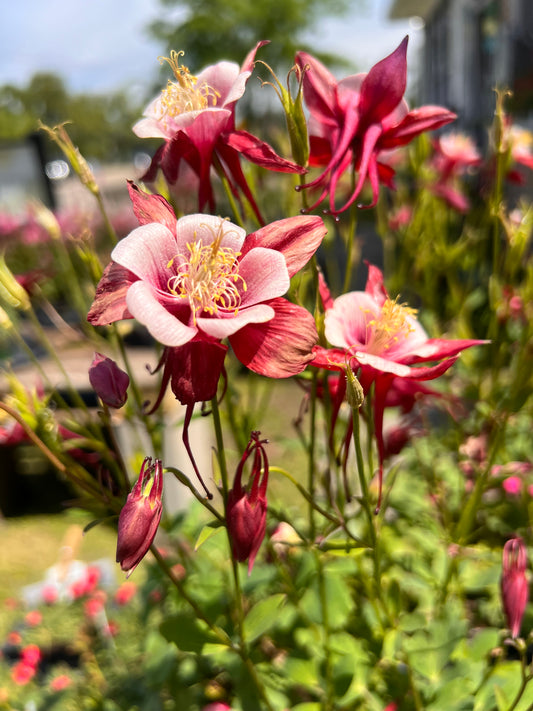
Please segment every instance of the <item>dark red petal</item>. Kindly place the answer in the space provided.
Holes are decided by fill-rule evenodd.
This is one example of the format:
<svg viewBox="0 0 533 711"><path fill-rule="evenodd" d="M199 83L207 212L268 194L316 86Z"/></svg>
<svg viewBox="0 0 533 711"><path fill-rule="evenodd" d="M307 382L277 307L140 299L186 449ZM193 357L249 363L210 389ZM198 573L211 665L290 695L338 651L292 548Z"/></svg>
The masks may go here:
<svg viewBox="0 0 533 711"><path fill-rule="evenodd" d="M440 106L424 106L410 111L398 125L384 132L379 143L380 150L386 150L409 143L411 140L422 132L434 130L456 119L456 114Z"/></svg>
<svg viewBox="0 0 533 711"><path fill-rule="evenodd" d="M335 78L323 64L305 52L298 52L295 59L296 63L304 73L303 82L303 89L305 101L310 111L318 120L334 125L338 124L338 116L339 108L337 98L337 82ZM307 66L308 70L304 71Z"/></svg>
<svg viewBox="0 0 533 711"><path fill-rule="evenodd" d="M112 261L106 268L97 287L95 297L88 314L87 319L94 326L108 325L119 320L133 318L126 307L126 294L132 283L138 281L138 277L128 270Z"/></svg>
<svg viewBox="0 0 533 711"><path fill-rule="evenodd" d="M304 174L306 169L289 160L280 157L269 144L259 139L248 132L240 130L225 134L225 142L231 147L255 164L267 169L279 172Z"/></svg>
<svg viewBox="0 0 533 711"><path fill-rule="evenodd" d="M362 121L366 125L380 122L395 109L402 99L406 89L407 66L406 57L408 38L406 36L395 51L372 67L363 81L360 94L359 109Z"/></svg>
<svg viewBox="0 0 533 711"><path fill-rule="evenodd" d="M313 357L312 349L318 339L315 323L311 314L303 308L281 298L265 302L275 310L274 318L263 324L249 324L233 335L229 339L237 358L251 370L261 375L276 378L285 378L302 372Z"/></svg>

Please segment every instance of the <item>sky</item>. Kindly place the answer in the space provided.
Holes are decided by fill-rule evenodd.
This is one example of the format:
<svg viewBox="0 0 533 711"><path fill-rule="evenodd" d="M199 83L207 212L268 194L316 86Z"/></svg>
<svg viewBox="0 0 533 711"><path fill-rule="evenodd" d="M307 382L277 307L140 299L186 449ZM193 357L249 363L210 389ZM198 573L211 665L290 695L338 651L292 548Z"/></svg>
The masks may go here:
<svg viewBox="0 0 533 711"><path fill-rule="evenodd" d="M128 88L134 92L140 91L156 78L159 68L157 58L162 52L162 46L147 35L146 27L161 11L157 0L3 0L0 12L0 85L8 83L24 86L36 71L50 71L62 77L71 93L90 92L99 93ZM411 36L407 62L414 66L424 34L406 21L387 21L387 12L392 0L364 0L354 3L355 7L346 18L326 20L310 39L321 50L344 55L361 71L367 71L377 61L393 51L407 33Z"/></svg>

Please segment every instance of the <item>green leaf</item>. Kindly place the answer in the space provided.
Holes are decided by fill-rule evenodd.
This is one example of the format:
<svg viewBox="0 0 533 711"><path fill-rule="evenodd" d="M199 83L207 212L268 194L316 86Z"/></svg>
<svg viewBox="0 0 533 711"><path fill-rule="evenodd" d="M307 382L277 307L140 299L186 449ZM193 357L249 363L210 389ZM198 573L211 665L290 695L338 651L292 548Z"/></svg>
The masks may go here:
<svg viewBox="0 0 533 711"><path fill-rule="evenodd" d="M219 521L213 521L208 524L202 528L198 537L195 544L194 549L196 551L208 540L212 537L217 534L224 529L223 524Z"/></svg>
<svg viewBox="0 0 533 711"><path fill-rule="evenodd" d="M286 597L284 593L278 593L256 603L249 611L244 620L244 629L245 637L248 642L252 642L261 636L270 629L274 625L278 611Z"/></svg>
<svg viewBox="0 0 533 711"><path fill-rule="evenodd" d="M215 636L210 633L206 627L187 612L182 612L176 614L162 622L160 626L160 632L169 642L173 642L181 651L200 653L204 644L217 641Z"/></svg>

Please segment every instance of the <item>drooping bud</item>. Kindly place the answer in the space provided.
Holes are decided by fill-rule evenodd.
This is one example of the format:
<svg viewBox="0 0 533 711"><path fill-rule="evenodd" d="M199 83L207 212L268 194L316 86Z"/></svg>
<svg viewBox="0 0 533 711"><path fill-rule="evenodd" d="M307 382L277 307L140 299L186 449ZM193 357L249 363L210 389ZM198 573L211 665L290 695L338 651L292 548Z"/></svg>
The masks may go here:
<svg viewBox="0 0 533 711"><path fill-rule="evenodd" d="M508 626L514 639L519 635L522 621L528 598L528 582L525 572L527 564L527 555L525 546L521 538L517 537L506 541L503 550L503 561L501 583L501 590L503 606Z"/></svg>
<svg viewBox="0 0 533 711"><path fill-rule="evenodd" d="M364 390L359 380L352 369L350 364L348 363L345 370L346 382L346 396L348 403L353 410L356 410L360 408L364 402Z"/></svg>
<svg viewBox="0 0 533 711"><path fill-rule="evenodd" d="M60 124L52 128L39 121L39 128L45 131L51 139L61 148L81 182L95 195L99 195L99 189L91 169L89 165L78 149L73 143L65 128L65 124Z"/></svg>
<svg viewBox="0 0 533 711"><path fill-rule="evenodd" d="M114 408L119 408L123 406L127 399L127 391L130 381L129 376L122 370L118 366L115 361L99 353L95 353L93 361L89 369L89 379L91 385L104 404Z"/></svg>
<svg viewBox="0 0 533 711"><path fill-rule="evenodd" d="M162 492L163 486L162 463L158 458L153 464L151 457L146 457L144 461L137 481L127 498L126 502L119 516L116 559L128 576L132 573L147 552L154 539L162 515Z"/></svg>
<svg viewBox="0 0 533 711"><path fill-rule="evenodd" d="M267 456L263 446L268 440L259 440L260 432L253 432L236 471L233 487L229 492L227 502L226 520L234 558L240 562L248 561L248 571L251 572L258 551L264 538L266 527L267 500L266 495L269 469ZM253 455L253 462L248 487L243 487L241 481L244 468L248 458Z"/></svg>

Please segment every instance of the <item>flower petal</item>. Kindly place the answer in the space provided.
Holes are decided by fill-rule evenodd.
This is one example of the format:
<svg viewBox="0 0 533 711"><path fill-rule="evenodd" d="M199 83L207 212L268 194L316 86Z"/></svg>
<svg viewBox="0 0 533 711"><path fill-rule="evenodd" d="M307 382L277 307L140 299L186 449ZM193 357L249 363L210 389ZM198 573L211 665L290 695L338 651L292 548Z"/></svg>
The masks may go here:
<svg viewBox="0 0 533 711"><path fill-rule="evenodd" d="M281 252L285 259L290 278L303 267L315 253L328 231L321 217L315 216L302 215L279 220L269 224L248 236L245 241L242 250L243 255L257 247L264 247Z"/></svg>
<svg viewBox="0 0 533 711"><path fill-rule="evenodd" d="M359 109L361 117L366 125L380 122L395 109L402 99L406 89L407 67L406 57L408 38L406 36L396 50L372 67L363 81L360 94Z"/></svg>
<svg viewBox="0 0 533 711"><path fill-rule="evenodd" d="M359 291L344 294L335 299L333 307L326 312L325 319L325 334L328 341L332 345L346 348L357 347L363 347L367 341L368 324L371 319L379 317L382 308L369 294Z"/></svg>
<svg viewBox="0 0 533 711"><path fill-rule="evenodd" d="M176 217L172 208L165 198L157 194L151 194L140 189L132 180L128 180L128 189L134 212L140 224L143 225L156 222L165 225L172 233L175 229L176 221Z"/></svg>
<svg viewBox="0 0 533 711"><path fill-rule="evenodd" d="M239 274L246 286L246 290L241 293L243 307L272 299L281 296L286 293L290 285L290 279L283 254L273 249L267 249L263 247L257 247L244 254L239 263Z"/></svg>
<svg viewBox="0 0 533 711"><path fill-rule="evenodd" d="M265 142L245 131L239 130L227 134L224 141L232 148L243 155L248 160L259 166L273 171L289 173L297 173L302 174L306 172L306 169L289 160L283 158L278 155L269 144Z"/></svg>
<svg viewBox="0 0 533 711"><path fill-rule="evenodd" d="M150 223L136 228L127 236L118 243L111 253L111 257L113 261L129 270L139 278L149 281L154 287L166 289L166 280L171 274L168 264L177 254L175 235L164 225L157 223Z"/></svg>
<svg viewBox="0 0 533 711"><path fill-rule="evenodd" d="M269 306L265 304L258 304L242 310L235 314L226 314L225 316L209 318L200 317L196 319L197 328L206 334L214 338L221 339L232 335L249 324L258 323L263 323L271 320L275 314L274 310Z"/></svg>
<svg viewBox="0 0 533 711"><path fill-rule="evenodd" d="M197 334L197 329L186 325L173 315L159 302L153 289L145 282L137 281L129 288L126 298L127 306L133 317L146 327L152 336L161 344L167 346L180 346L191 340Z"/></svg>
<svg viewBox="0 0 533 711"><path fill-rule="evenodd" d="M313 358L312 349L318 339L315 323L312 315L303 308L293 304L282 298L272 300L269 304L275 311L275 318L264 324L251 324L241 329L229 339L237 358L252 371L268 377L279 378L288 377L300 373Z"/></svg>
<svg viewBox="0 0 533 711"><path fill-rule="evenodd" d="M115 263L111 262L105 269L101 279L97 287L95 297L88 314L87 319L94 326L108 325L116 321L132 318L127 308L126 301L126 293L131 286L138 278L127 269Z"/></svg>
<svg viewBox="0 0 533 711"><path fill-rule="evenodd" d="M185 216L179 219L176 225L176 252L187 256L187 245L193 242L201 240L204 246L212 244L222 229L223 235L221 246L233 249L236 252L240 251L243 243L245 239L246 233L244 229L220 217L199 213Z"/></svg>

